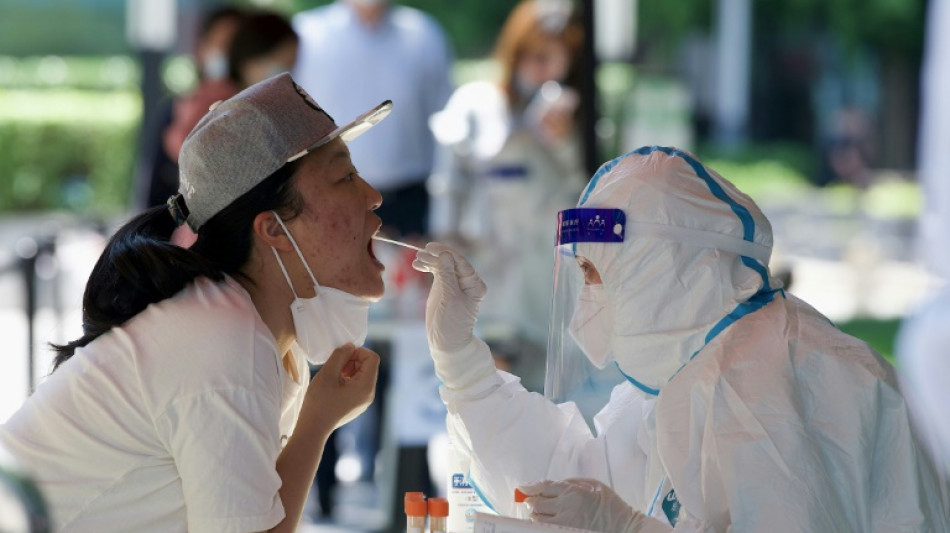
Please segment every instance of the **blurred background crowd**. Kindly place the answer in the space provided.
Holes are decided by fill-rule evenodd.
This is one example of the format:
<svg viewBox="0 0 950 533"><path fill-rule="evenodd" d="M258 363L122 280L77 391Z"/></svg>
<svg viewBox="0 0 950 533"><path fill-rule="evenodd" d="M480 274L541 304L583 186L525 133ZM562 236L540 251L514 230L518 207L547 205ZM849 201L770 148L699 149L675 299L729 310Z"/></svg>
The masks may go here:
<svg viewBox="0 0 950 533"><path fill-rule="evenodd" d="M543 387L556 212L572 205L598 164L643 145L672 145L691 151L757 201L772 222L776 241L772 267L794 293L892 360L897 327L938 284L918 258L918 219L925 204L916 170L927 1L787 0L523 0L271 0L239 1L183 0L69 1L3 0L0 4L0 335L0 422L8 417L50 370L50 344L79 336L82 287L110 231L141 208L162 203L177 190L177 154L183 139L211 104L274 74L287 71L340 122L386 98L396 104L390 119L350 146L358 170L384 197L381 213L387 235L419 244L437 238L463 248L490 287L479 325L500 366L513 369L531 390ZM379 244L377 253L386 264L387 295L372 311L370 342L384 357L377 403L368 412L336 434L321 465L308 515L315 530L398 528L402 491L446 492L441 456L444 415L421 328L427 279L410 268L412 255ZM192 238L183 228L175 239L186 247Z"/></svg>

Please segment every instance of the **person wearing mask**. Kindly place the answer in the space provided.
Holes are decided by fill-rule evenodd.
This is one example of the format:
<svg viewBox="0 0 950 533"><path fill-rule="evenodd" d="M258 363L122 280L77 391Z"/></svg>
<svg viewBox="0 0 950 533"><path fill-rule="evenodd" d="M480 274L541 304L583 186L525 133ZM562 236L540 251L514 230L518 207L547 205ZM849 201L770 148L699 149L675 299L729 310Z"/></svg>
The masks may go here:
<svg viewBox="0 0 950 533"><path fill-rule="evenodd" d="M148 169L147 177L136 190L136 205L145 208L164 204L166 199L178 190L178 154L182 143L187 135L213 102L231 97L239 91L238 87L228 76L228 53L233 37L245 14L242 10L227 5L208 12L202 20L192 54L197 72L197 86L191 91L167 103L162 112L161 122L155 133L156 140L147 144L152 150L147 156L144 167Z"/></svg>
<svg viewBox="0 0 950 533"><path fill-rule="evenodd" d="M164 148L169 157L177 161L183 141L213 102L229 98L241 90L278 73L291 71L296 57L298 39L288 21L278 13L264 12L242 13L234 10L232 19L222 19L218 15L219 25L234 24L215 31L209 30L208 39L215 38L216 47L209 49L210 43L198 48L197 57L204 59L202 71L205 75L199 81L199 85L192 93L176 101L173 122L165 129L163 137ZM222 44L224 29L230 30L229 39Z"/></svg>
<svg viewBox="0 0 950 533"><path fill-rule="evenodd" d="M517 345L535 346L540 354L546 339L552 265L548 236L559 207L574 202L585 183L578 129L579 67L584 29L570 2L554 0L523 0L512 10L496 41L495 57L501 69L500 81L475 81L457 88L443 111L432 117L431 124L439 145L435 169L428 183L432 199L431 233L435 239L458 243L493 290L482 305L483 321L510 326Z"/></svg>
<svg viewBox="0 0 950 533"><path fill-rule="evenodd" d="M219 531L224 532L295 531L325 442L331 432L363 411L373 399L379 358L360 344L365 340L369 306L383 294L382 265L375 257L371 239L382 224L375 212L381 201L379 193L363 180L352 163L346 143L385 117L392 104L385 102L341 128L287 73L265 80L216 105L200 121L182 145L180 192L129 221L113 235L89 278L83 299L83 337L57 348L53 373L0 429L0 442L38 484L50 509L55 531ZM197 233L197 241L187 250L167 242L174 228L184 222ZM308 384L308 364L324 365Z"/></svg>
<svg viewBox="0 0 950 533"><path fill-rule="evenodd" d="M277 13L264 11L250 13L242 22L235 34L228 55L229 77L237 83L242 89L276 75L291 71L296 63L299 45L299 38L288 19Z"/></svg>
<svg viewBox="0 0 950 533"><path fill-rule="evenodd" d="M604 532L844 532L891 531L937 532L950 530L948 490L922 449L892 367L864 343L841 332L826 317L782 289L768 269L773 237L768 220L749 197L685 151L656 146L642 148L605 163L593 176L576 206L559 214L546 396L526 392L515 376L495 370L485 344L472 333L485 286L469 263L451 248L433 242L417 255L416 267L435 276L427 307L427 332L453 439L471 458L470 482L489 504L504 515L514 512L513 489L525 491L532 519ZM594 368L614 369L621 379L589 426L575 402L553 403L584 387Z"/></svg>
<svg viewBox="0 0 950 533"><path fill-rule="evenodd" d="M390 119L381 126L373 141L354 148L353 157L360 162L364 177L383 194L384 201L379 213L391 236L426 235L429 198L424 184L432 169L434 142L427 125L430 115L443 108L452 90L451 78L452 51L440 25L424 12L405 6L394 5L388 0L338 0L332 4L299 13L291 21L301 38L299 58L293 75L305 89L320 96L327 106L345 113L355 112L368 102L374 102L384 95L397 103Z"/></svg>
<svg viewBox="0 0 950 533"><path fill-rule="evenodd" d="M196 91L176 102L173 122L165 130L163 138L165 151L177 161L183 141L214 102L225 99L250 86L277 74L291 71L296 58L298 39L287 19L278 13L266 11L246 12L235 29L222 64L216 51L210 58L215 69L225 69L226 77L201 83ZM190 246L196 237L185 225L173 234L172 242L184 247Z"/></svg>

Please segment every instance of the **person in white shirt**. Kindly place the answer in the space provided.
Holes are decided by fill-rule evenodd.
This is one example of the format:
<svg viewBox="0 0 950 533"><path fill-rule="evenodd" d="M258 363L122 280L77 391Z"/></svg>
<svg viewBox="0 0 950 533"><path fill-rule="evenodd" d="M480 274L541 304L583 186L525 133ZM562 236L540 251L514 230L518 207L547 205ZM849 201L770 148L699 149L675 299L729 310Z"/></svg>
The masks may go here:
<svg viewBox="0 0 950 533"><path fill-rule="evenodd" d="M423 235L427 233L428 194L424 183L432 170L434 141L428 126L429 116L442 109L452 92L451 71L453 52L440 25L430 16L414 8L390 4L390 0L339 0L329 5L298 13L291 21L301 40L293 77L310 93L317 95L327 107L349 116L384 98L391 99L397 104L391 116L370 139L352 148L353 158L360 162L363 176L383 194L384 201L379 214L391 235Z"/></svg>
<svg viewBox="0 0 950 533"><path fill-rule="evenodd" d="M286 73L266 80L211 108L185 140L180 156L181 192L131 220L113 235L87 282L83 305L83 337L57 348L54 370L45 382L0 429L0 442L38 484L50 510L56 532L293 531L297 526L326 438L340 425L360 414L373 400L379 358L361 346L366 334L369 304L383 295L382 265L374 256L370 239L379 230L379 193L359 177L345 143L384 117L392 105L388 101L341 128ZM168 243L172 230L186 221L198 239L188 250ZM309 385L308 362L324 365Z"/></svg>

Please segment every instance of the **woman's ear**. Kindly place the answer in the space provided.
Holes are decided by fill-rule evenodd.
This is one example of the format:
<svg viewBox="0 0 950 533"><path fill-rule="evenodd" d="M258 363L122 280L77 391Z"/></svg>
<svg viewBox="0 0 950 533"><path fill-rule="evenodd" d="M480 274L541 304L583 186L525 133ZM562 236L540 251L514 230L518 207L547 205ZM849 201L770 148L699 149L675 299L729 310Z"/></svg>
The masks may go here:
<svg viewBox="0 0 950 533"><path fill-rule="evenodd" d="M267 246L272 247L280 251L292 251L293 247L286 233L277 218L277 215L272 211L265 211L256 215L253 221L253 231L258 238Z"/></svg>

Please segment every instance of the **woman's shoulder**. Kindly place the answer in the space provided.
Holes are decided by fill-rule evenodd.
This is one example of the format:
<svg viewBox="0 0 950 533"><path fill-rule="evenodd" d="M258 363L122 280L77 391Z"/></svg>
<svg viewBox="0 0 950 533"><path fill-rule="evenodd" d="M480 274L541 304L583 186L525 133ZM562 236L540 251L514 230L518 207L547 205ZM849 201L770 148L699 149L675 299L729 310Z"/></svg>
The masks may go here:
<svg viewBox="0 0 950 533"><path fill-rule="evenodd" d="M240 326L253 327L258 315L248 293L233 279L228 277L220 281L215 281L205 278L198 278L172 297L151 305L130 321L127 329L132 333L145 330L158 331L176 331L181 333L192 332L210 335L236 329Z"/></svg>
<svg viewBox="0 0 950 533"><path fill-rule="evenodd" d="M249 296L237 282L230 278L217 282L199 279L171 298L150 306L120 329L129 344L142 380L156 386L155 393L162 394L168 390L163 384L174 383L175 395L195 394L205 390L229 388L254 388L279 377L277 348L272 336L261 320Z"/></svg>

